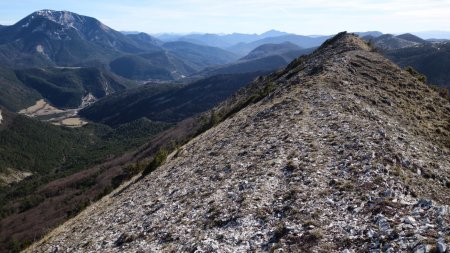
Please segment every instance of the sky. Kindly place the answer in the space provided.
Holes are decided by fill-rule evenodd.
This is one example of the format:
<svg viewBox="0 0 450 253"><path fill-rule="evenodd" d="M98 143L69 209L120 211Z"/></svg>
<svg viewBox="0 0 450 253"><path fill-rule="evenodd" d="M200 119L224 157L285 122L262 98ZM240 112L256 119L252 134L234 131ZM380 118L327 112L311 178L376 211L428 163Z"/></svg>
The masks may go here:
<svg viewBox="0 0 450 253"><path fill-rule="evenodd" d="M450 31L450 0L320 0L157 0L26 0L0 0L0 24L5 25L13 24L33 12L42 9L65 10L97 18L108 26L121 31L140 31L152 34L165 32L180 33L200 32L205 33L262 33L271 29L305 35L326 34L334 34L341 31L355 32L360 31L380 31L386 33L397 33L427 31Z"/></svg>

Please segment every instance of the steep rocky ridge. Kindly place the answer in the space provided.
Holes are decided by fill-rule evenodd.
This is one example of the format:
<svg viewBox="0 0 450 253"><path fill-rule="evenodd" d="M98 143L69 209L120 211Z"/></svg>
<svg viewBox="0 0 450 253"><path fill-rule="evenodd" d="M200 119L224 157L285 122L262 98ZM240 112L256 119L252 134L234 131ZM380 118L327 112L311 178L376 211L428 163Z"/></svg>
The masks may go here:
<svg viewBox="0 0 450 253"><path fill-rule="evenodd" d="M256 81L248 87L261 87L261 94L238 94L214 110L218 114L233 104L237 111L219 124L192 140L170 156L165 164L152 173L105 197L28 249L29 252L100 252L246 252L250 251L333 252L422 252L445 249L449 243L450 219L450 104L436 92L378 54L373 52L363 41L352 35L342 33L327 42L312 54L295 60L284 70ZM254 104L254 97L266 96Z"/></svg>

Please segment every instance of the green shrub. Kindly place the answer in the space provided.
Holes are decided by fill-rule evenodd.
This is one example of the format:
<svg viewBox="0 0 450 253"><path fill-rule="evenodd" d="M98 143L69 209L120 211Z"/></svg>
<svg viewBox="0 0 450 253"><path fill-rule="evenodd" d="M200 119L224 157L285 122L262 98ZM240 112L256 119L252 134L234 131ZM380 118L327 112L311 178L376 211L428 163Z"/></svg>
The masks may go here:
<svg viewBox="0 0 450 253"><path fill-rule="evenodd" d="M430 87L434 90L439 93L440 96L450 101L450 94L449 89L448 89L445 87L441 87L437 85L430 85Z"/></svg>
<svg viewBox="0 0 450 253"><path fill-rule="evenodd" d="M15 238L12 238L7 246L7 248L5 252L9 252L13 253L20 252L28 246L31 245L31 241L27 240L24 240L22 241Z"/></svg>
<svg viewBox="0 0 450 253"><path fill-rule="evenodd" d="M147 165L142 174L144 176L149 174L155 170L157 168L164 163L167 158L168 154L168 152L167 150L163 148L158 151L151 162Z"/></svg>
<svg viewBox="0 0 450 253"><path fill-rule="evenodd" d="M125 168L124 166L123 170L128 176L128 178L130 178L144 170L148 165L143 161L137 161L139 162L128 164Z"/></svg>
<svg viewBox="0 0 450 253"><path fill-rule="evenodd" d="M407 66L405 69L405 71L406 71L411 74L411 75L415 77L421 82L426 84L427 83L427 79L426 76L420 73L412 67L411 66Z"/></svg>
<svg viewBox="0 0 450 253"><path fill-rule="evenodd" d="M265 97L275 90L277 87L277 86L274 82L270 82L264 86L263 90L260 91L260 99L261 99Z"/></svg>

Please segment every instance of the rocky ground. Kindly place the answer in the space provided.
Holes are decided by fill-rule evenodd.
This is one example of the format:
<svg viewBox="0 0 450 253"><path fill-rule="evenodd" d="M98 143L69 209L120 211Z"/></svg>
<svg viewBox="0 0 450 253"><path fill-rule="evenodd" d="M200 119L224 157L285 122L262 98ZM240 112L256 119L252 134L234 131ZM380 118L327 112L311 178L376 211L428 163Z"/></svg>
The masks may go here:
<svg viewBox="0 0 450 253"><path fill-rule="evenodd" d="M276 90L258 103L245 108L215 127L194 139L170 156L165 164L149 175L102 199L28 249L31 252L297 252L450 252L450 103L436 92L376 53L362 41L353 35L340 34L311 55L297 60L281 72L278 80L258 80L276 86Z"/></svg>
<svg viewBox="0 0 450 253"><path fill-rule="evenodd" d="M17 170L10 168L6 168L4 172L0 172L0 187L3 186L18 182L32 175L32 173L30 172L23 171Z"/></svg>

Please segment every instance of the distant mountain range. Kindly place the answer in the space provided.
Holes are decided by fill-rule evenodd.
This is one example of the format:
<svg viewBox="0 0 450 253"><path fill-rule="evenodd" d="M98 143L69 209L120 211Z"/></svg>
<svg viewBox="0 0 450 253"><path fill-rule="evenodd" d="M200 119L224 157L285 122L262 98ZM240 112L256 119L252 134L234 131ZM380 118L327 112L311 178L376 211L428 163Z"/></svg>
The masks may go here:
<svg viewBox="0 0 450 253"><path fill-rule="evenodd" d="M215 46L224 48L241 43L248 43L270 37L276 37L290 35L298 35L296 34L274 30L270 30L261 34L245 34L241 33L223 34L201 33L184 34L166 33L154 34L153 36L163 41L172 41L195 40L195 43L208 44L214 41L218 41ZM432 39L445 39L450 40L450 32L444 31L426 31L422 32L409 32L425 40ZM383 33L379 31L367 31L365 32L355 32L353 33L361 37L370 36L377 37L383 35ZM317 34L315 35L306 35L306 37L316 38L318 37L333 36L331 35ZM125 34L136 34L140 32L122 32Z"/></svg>
<svg viewBox="0 0 450 253"><path fill-rule="evenodd" d="M227 50L243 57L257 47L266 44L273 44L289 42L303 48L317 47L331 36L305 36L287 33L274 30L271 30L261 34L244 34L236 33L223 35L217 34L194 34L184 35L164 34L154 35L159 39L163 41L186 41L199 44L217 47Z"/></svg>
<svg viewBox="0 0 450 253"><path fill-rule="evenodd" d="M199 73L199 75L208 76L220 74L248 73L258 71L273 71L284 67L299 56L308 54L314 51L317 48L309 48L303 49L292 43L287 42L279 44L264 44L256 48L247 55L235 62L229 64L221 65L214 67L210 67Z"/></svg>
<svg viewBox="0 0 450 253"><path fill-rule="evenodd" d="M262 45L267 44L277 44L281 43L288 42L292 43L302 48L308 48L317 47L330 37L330 36L311 37L299 35L288 34L280 36L273 37L269 37L248 43L240 43L233 46L227 49L238 54L244 55L249 53L254 49Z"/></svg>
<svg viewBox="0 0 450 253"><path fill-rule="evenodd" d="M165 43L145 33L132 33L126 35L110 28L94 18L88 17L65 11L42 10L31 14L13 25L3 27L0 31L0 64L12 68L49 67L63 66L78 67L105 66L112 71L126 78L143 80L152 79L174 80L189 75L206 67L227 63L239 58L235 54L216 48L184 42L177 42ZM117 70L125 65L138 70L133 71L129 70ZM152 60L148 61L149 55Z"/></svg>
<svg viewBox="0 0 450 253"><path fill-rule="evenodd" d="M424 31L422 32L413 32L413 34L422 38L423 39L441 39L450 40L450 32L448 31Z"/></svg>
<svg viewBox="0 0 450 253"><path fill-rule="evenodd" d="M163 34L155 35L155 37L163 41L185 41L212 46L223 48L227 48L240 43L249 43L258 40L270 37L274 37L288 35L288 33L277 31L275 30L271 30L261 34L249 34L235 33L222 35L218 34L190 34L186 35L168 34Z"/></svg>

